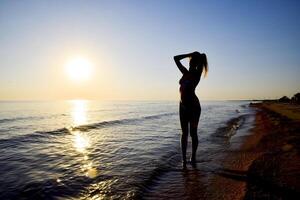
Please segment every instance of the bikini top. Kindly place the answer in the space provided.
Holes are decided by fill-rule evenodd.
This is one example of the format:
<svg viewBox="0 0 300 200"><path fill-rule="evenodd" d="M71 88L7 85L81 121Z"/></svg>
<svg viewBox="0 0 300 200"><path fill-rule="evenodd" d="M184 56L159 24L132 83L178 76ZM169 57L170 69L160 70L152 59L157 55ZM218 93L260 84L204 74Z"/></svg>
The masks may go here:
<svg viewBox="0 0 300 200"><path fill-rule="evenodd" d="M188 87L193 87L193 88L197 85L195 84L196 82L196 81L192 75L188 74L187 75L183 75L179 82L180 85L185 88Z"/></svg>

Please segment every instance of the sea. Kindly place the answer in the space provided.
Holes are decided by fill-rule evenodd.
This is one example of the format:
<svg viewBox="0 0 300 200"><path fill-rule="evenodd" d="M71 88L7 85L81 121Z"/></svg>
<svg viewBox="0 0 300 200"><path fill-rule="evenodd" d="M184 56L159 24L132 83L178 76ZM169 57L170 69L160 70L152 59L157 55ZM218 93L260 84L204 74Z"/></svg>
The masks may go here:
<svg viewBox="0 0 300 200"><path fill-rule="evenodd" d="M255 111L249 107L249 101L201 101L202 110L198 128L199 142L196 167L188 164L186 169L182 167L180 142L181 132L179 118L179 101L101 101L71 100L69 101L0 101L0 199L10 200L21 199L162 199L188 199L207 192L211 179L217 170L222 167L222 160L226 155L226 151L231 148L238 148L243 138L248 134L253 125ZM189 138L187 157L191 156L191 138Z"/></svg>

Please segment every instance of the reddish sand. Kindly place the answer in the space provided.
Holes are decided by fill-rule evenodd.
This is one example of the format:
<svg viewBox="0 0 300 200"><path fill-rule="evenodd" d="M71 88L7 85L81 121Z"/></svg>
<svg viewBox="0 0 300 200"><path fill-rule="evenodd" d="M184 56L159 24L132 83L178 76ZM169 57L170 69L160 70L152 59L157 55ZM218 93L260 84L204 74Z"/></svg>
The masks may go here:
<svg viewBox="0 0 300 200"><path fill-rule="evenodd" d="M255 127L251 130L251 134L245 138L242 146L238 150L230 151L224 160L223 168L213 179L208 193L212 195L208 199L289 199L297 197L300 199L300 158L299 154L300 150L300 107L291 104L265 103L252 105L252 106L258 109L255 119Z"/></svg>

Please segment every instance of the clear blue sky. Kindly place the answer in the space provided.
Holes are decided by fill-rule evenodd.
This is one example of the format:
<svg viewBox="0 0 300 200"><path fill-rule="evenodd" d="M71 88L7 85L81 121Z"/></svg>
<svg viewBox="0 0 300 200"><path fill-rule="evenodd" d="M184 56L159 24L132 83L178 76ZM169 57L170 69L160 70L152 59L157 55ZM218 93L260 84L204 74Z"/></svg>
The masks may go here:
<svg viewBox="0 0 300 200"><path fill-rule="evenodd" d="M0 99L64 99L77 98L100 99L137 99L141 100L164 99L178 99L178 82L180 74L173 61L174 55L198 50L207 54L209 65L209 73L207 78L201 80L197 90L200 99L235 99L276 98L285 95L290 96L300 91L300 1L166 1L153 0L145 1L0 1ZM90 82L80 83L72 83L68 81L63 69L67 58L78 55L88 58L95 66L94 75Z"/></svg>

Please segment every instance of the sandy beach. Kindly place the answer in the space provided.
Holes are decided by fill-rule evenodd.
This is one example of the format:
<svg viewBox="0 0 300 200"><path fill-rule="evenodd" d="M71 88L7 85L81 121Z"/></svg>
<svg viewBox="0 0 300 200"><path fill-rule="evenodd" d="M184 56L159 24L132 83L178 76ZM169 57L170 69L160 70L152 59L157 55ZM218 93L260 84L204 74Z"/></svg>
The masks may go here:
<svg viewBox="0 0 300 200"><path fill-rule="evenodd" d="M218 174L213 180L211 185L209 194L211 194L210 199L299 199L300 195L300 160L299 153L300 147L299 143L300 135L300 105L277 103L270 103L266 102L262 103L251 104L252 108L257 109L254 128L251 131L250 135L246 136L240 149L229 151L223 162L224 168L216 173Z"/></svg>

